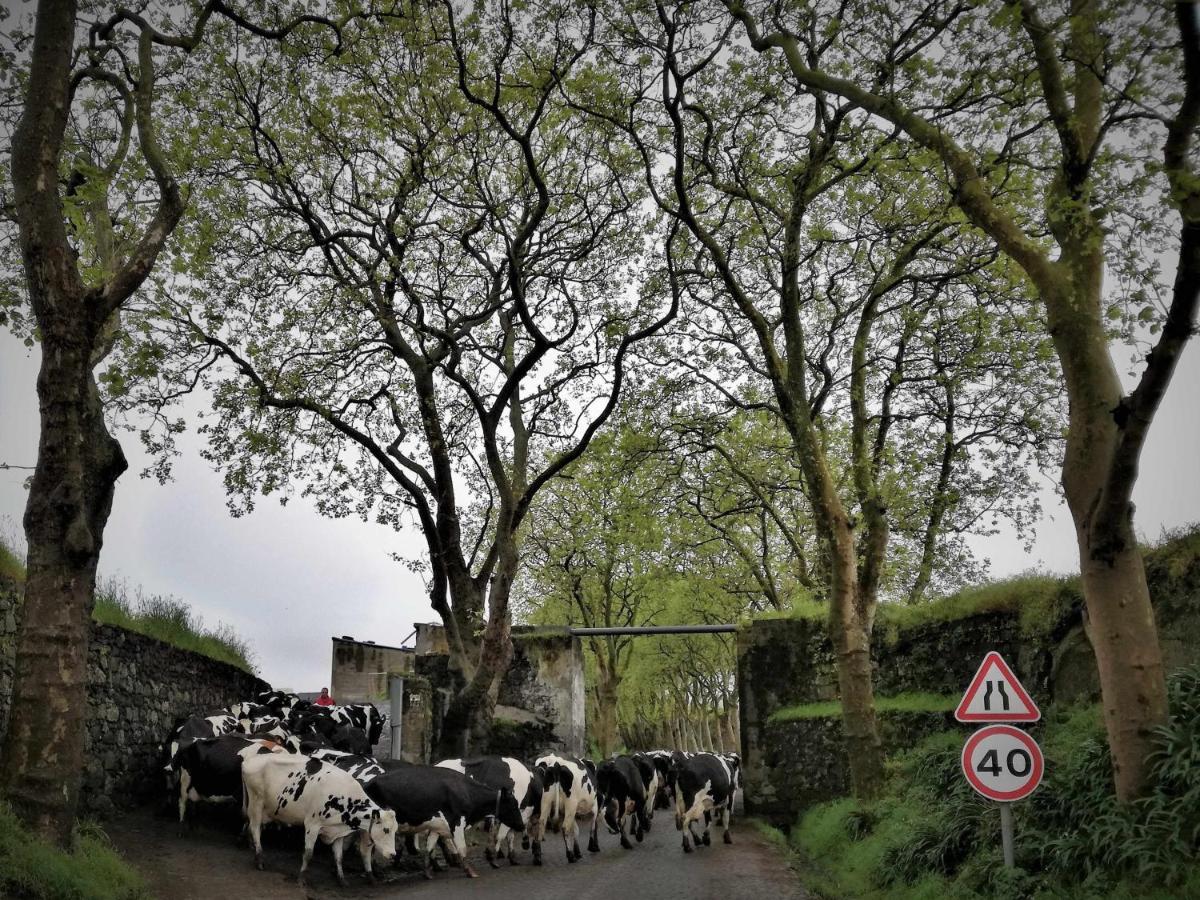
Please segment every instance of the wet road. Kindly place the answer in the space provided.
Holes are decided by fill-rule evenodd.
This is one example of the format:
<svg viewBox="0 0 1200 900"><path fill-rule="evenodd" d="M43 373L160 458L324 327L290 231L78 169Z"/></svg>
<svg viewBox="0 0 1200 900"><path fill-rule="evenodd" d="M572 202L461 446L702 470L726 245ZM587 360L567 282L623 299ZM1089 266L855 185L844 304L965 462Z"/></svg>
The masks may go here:
<svg viewBox="0 0 1200 900"><path fill-rule="evenodd" d="M105 826L117 847L146 876L154 896L167 900L227 900L248 896L260 900L316 900L405 897L424 898L472 898L476 900L611 900L615 897L663 900L733 900L749 898L802 900L807 897L782 852L767 841L750 825L733 821L733 845L724 845L714 828L712 845L684 855L672 817L661 810L644 842L627 851L620 848L618 838L601 829L601 853L587 853L579 863L567 865L560 834L547 834L543 867L531 866L529 852L517 851L522 865L490 869L479 847L472 847L471 860L480 878L470 879L454 868L426 881L417 873L388 872L386 884L367 885L355 852L346 852L349 889L340 889L334 882L332 856L327 847L319 846L310 867L310 888L301 890L296 881L301 855L299 842L291 835L266 842L266 872L255 871L251 850L236 845L237 816L204 816L192 833L177 837L174 822L147 812L138 812Z"/></svg>

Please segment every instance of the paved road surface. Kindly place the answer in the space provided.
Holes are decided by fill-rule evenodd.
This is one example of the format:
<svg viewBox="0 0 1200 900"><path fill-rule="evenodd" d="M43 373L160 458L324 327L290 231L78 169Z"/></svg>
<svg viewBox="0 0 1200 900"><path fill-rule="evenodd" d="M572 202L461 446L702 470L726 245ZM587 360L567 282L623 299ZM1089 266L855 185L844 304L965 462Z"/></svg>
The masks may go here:
<svg viewBox="0 0 1200 900"><path fill-rule="evenodd" d="M518 853L523 865L490 870L478 847L472 850L472 862L480 876L472 881L456 869L438 874L427 882L418 873L389 872L387 884L367 885L354 851L347 851L347 874L352 888L340 889L333 879L332 857L327 847L319 846L310 868L310 889L302 891L295 880L302 852L295 836L278 835L266 847L266 872L255 871L251 850L235 845L237 817L205 815L192 833L177 837L175 823L147 812L136 812L106 826L111 838L128 859L144 873L155 896L164 900L233 900L248 897L258 900L358 900L362 898L471 898L475 900L611 900L615 897L655 900L737 900L743 898L802 900L807 897L782 853L748 825L733 823L734 846L723 845L715 828L713 845L685 856L672 817L660 810L645 841L627 852L602 828L600 854L587 853L577 864L567 865L560 834L547 835L544 867L529 866L529 852Z"/></svg>

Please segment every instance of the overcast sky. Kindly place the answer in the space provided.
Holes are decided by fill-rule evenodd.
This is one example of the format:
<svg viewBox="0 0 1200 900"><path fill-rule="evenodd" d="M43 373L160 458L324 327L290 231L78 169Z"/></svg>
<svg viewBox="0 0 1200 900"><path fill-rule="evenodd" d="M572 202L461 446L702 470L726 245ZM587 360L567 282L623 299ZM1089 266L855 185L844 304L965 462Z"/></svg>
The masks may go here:
<svg viewBox="0 0 1200 900"><path fill-rule="evenodd" d="M101 562L101 575L122 577L152 593L172 594L186 600L208 625L225 622L251 642L262 676L276 686L313 692L329 682L332 636L345 635L396 645L410 633L415 621L436 621L419 577L391 559L390 554L419 555L420 537L352 519L332 520L319 516L308 502L295 497L283 508L273 499L260 498L253 514L234 519L227 512L221 478L198 455L196 437L182 438L173 482L163 486L137 475L147 462L135 434L121 433L120 437L131 467L118 483ZM1191 342L1148 440L1136 496L1138 533L1155 540L1163 530L1200 519L1200 343ZM28 350L6 332L0 335L0 462L31 466L35 460L38 426L35 381L39 350ZM992 561L992 575L1003 576L1036 567L1065 572L1077 567L1071 518L1048 484L1042 500L1047 513L1032 556L1011 533L974 542L975 550ZM23 486L27 471L0 471L0 528L19 531L26 493Z"/></svg>

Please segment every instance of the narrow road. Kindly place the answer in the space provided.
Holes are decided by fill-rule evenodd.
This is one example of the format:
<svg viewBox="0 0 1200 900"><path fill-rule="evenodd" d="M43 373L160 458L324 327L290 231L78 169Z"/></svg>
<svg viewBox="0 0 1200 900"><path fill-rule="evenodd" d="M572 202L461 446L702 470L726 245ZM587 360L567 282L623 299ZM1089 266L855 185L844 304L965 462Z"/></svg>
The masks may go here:
<svg viewBox="0 0 1200 900"><path fill-rule="evenodd" d="M471 860L480 878L471 880L454 868L426 881L418 873L399 870L412 864L401 859L382 884L367 884L355 851L347 851L348 890L335 885L331 852L320 844L311 865L308 891L299 888L296 877L302 854L297 834L278 834L266 844L266 871L255 871L251 850L236 845L237 811L228 810L229 815L204 814L194 830L180 837L172 820L139 810L105 826L115 845L145 876L155 897L161 900L223 900L248 896L260 900L358 900L362 898L472 898L476 900L563 900L611 900L615 896L661 900L736 900L740 898L803 900L808 897L781 852L750 826L734 821L732 846L724 845L714 828L712 845L684 855L672 816L660 810L644 842L627 851L620 848L617 837L601 829L601 853L587 853L579 863L567 865L560 834L547 835L543 867L532 867L528 851L517 853L522 865L490 869L479 847L472 847Z"/></svg>

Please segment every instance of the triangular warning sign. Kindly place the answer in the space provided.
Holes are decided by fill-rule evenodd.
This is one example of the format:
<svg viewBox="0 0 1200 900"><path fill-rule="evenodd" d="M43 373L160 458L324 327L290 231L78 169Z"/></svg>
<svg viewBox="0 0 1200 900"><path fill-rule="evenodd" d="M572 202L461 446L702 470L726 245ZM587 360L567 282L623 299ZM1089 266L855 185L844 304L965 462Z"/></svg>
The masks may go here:
<svg viewBox="0 0 1200 900"><path fill-rule="evenodd" d="M1040 719L1040 710L998 652L992 650L985 657L958 706L954 717L961 722L1033 722Z"/></svg>

